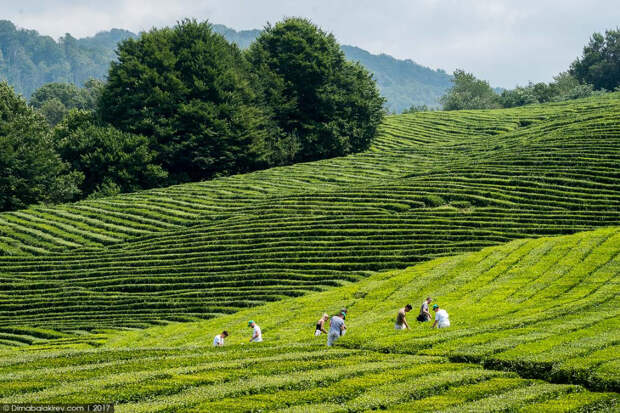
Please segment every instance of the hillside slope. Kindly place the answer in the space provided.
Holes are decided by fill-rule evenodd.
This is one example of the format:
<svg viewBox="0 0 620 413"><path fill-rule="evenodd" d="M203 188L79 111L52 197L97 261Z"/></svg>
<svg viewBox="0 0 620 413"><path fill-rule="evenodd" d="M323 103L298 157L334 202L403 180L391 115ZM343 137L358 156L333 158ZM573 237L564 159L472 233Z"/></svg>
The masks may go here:
<svg viewBox="0 0 620 413"><path fill-rule="evenodd" d="M88 341L58 340L21 350L0 351L0 403L83 403L94 400L103 403L115 403L118 412L275 411L300 412L356 412L379 410L406 412L439 411L443 412L484 411L539 412L616 411L620 387L619 350L620 226L567 236L516 241L458 256L440 258L403 270L378 273L350 285L262 306L208 321L174 324L137 331L112 333L94 348L71 349ZM409 301L417 306L428 293L450 314L452 327L437 331L415 321L415 311L409 315L411 331L394 331L395 311ZM325 337L313 337L314 324L324 311L332 313L346 305L348 330L333 349L325 350ZM248 344L250 317L262 325L264 343ZM224 349L209 347L213 336L226 328L231 334ZM582 386L602 392L588 392Z"/></svg>
<svg viewBox="0 0 620 413"><path fill-rule="evenodd" d="M43 327L61 331L118 327L144 327L152 323L206 318L360 279L378 270L404 268L417 262L523 238L570 233L620 223L620 189L618 178L620 151L620 93L599 98L506 110L423 113L388 117L371 150L361 154L197 183L54 207L35 207L22 211L0 214L0 262L0 330L5 332L5 344L36 341L36 337L50 335L32 330Z"/></svg>
<svg viewBox="0 0 620 413"><path fill-rule="evenodd" d="M582 384L594 389L620 391L620 226L561 237L517 240L510 243L462 255L437 259L402 270L378 273L350 285L241 311L232 315L195 323L183 323L120 334L110 339L106 347L144 347L205 345L212 334L225 329L232 333L228 343L239 344L247 342L247 319L256 320L262 327L264 341L284 345L325 341L313 338L314 325L324 312L335 313L343 307L348 309L348 334L338 343L347 348L447 357L453 361L483 363L486 367L516 371L527 377ZM429 295L450 314L451 328L444 330L432 330L429 323L422 324L415 321L419 304ZM394 331L396 311L411 302L416 307L409 316L410 331Z"/></svg>

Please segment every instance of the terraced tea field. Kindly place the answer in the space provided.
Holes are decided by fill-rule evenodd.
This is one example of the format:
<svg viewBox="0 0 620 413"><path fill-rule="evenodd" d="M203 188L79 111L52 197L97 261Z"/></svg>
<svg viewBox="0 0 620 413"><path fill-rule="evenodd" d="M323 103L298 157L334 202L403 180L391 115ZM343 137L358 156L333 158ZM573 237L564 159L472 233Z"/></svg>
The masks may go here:
<svg viewBox="0 0 620 413"><path fill-rule="evenodd" d="M386 354L353 350L334 350L327 352L314 346L262 346L251 348L216 349L199 347L187 349L161 349L54 352L46 355L33 355L20 360L0 358L0 403L82 403L86 400L115 404L116 412L186 412L209 411L242 412L252 411L321 412L363 411L373 409L388 409L392 411L472 411L491 408L515 411L520 408L533 412L558 406L576 408L608 408L614 405L615 394L589 392L579 386L547 383L539 380L523 379L513 373L486 370L476 365L449 362L437 357Z"/></svg>
<svg viewBox="0 0 620 413"><path fill-rule="evenodd" d="M619 320L620 226L566 236L515 241L476 252L435 259L406 269L376 273L356 283L244 310L238 313L199 322L175 323L136 331L109 333L94 347L68 339L55 339L45 344L0 351L0 403L114 403L117 412L197 412L208 411L357 412L377 410L400 412L520 412L617 411L620 382ZM418 304L429 293L450 314L452 327L435 331L409 316L411 331L394 331L393 323L397 309L408 302ZM314 324L324 311L334 312L343 306L348 307L348 333L331 349L324 348L324 337L313 337ZM246 323L251 317L262 326L264 343L247 343L250 333ZM231 334L224 348L209 347L213 336L226 328Z"/></svg>
<svg viewBox="0 0 620 413"><path fill-rule="evenodd" d="M349 310L349 331L340 343L349 348L445 357L452 361L480 363L489 368L516 371L524 376L560 382L578 383L596 390L620 391L620 226L566 236L521 240L471 253L432 260L404 270L381 272L350 285L241 311L232 315L195 323L180 323L127 333L111 338L107 345L124 347L135 345L149 347L206 344L205 332L231 331L230 343L242 343L247 340L247 319L254 319L261 325L265 342L304 343L311 341L314 325L323 312L334 313L343 306ZM435 330L415 321L416 309L408 316L412 331L393 331L396 310L411 302L417 308L428 294L451 315L451 329Z"/></svg>
<svg viewBox="0 0 620 413"><path fill-rule="evenodd" d="M173 321L203 319L363 279L378 270L404 268L418 262L482 248L520 238L567 234L620 223L620 188L617 181L620 152L620 93L590 99L507 110L421 113L388 117L373 147L366 153L197 183L54 207L38 206L0 216L0 345L15 346L88 331L95 332L111 328L141 327Z"/></svg>

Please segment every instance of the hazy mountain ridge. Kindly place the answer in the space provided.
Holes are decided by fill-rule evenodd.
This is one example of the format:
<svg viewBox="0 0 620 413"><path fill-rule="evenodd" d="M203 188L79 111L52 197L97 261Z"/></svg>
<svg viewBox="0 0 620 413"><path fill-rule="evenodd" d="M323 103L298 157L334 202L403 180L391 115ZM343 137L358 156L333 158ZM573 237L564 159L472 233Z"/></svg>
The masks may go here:
<svg viewBox="0 0 620 413"><path fill-rule="evenodd" d="M439 107L439 99L451 85L452 76L440 69L434 70L416 63L411 60L400 60L386 54L374 55L358 47L343 45L342 48L348 60L357 61L373 73L383 96L387 98L387 106L389 110L399 112L413 105L425 105L433 107Z"/></svg>
<svg viewBox="0 0 620 413"><path fill-rule="evenodd" d="M6 80L19 93L28 97L42 85L52 82L69 82L82 86L89 78L104 79L108 72L110 61L115 59L116 43L139 35L123 29L114 29L100 32L93 36L79 39L67 34L56 41L51 36L44 36L33 30L21 29L8 20L0 20L0 80ZM409 60L400 60L385 54L374 55L358 47L343 45L342 49L348 59L359 62L373 73L382 94L387 100L386 106L390 111L399 112L413 105L425 104L432 107L438 106L438 99L451 85L451 76L441 70L433 70ZM223 25L215 24L213 29L241 48L247 48L260 33L260 30L235 30Z"/></svg>

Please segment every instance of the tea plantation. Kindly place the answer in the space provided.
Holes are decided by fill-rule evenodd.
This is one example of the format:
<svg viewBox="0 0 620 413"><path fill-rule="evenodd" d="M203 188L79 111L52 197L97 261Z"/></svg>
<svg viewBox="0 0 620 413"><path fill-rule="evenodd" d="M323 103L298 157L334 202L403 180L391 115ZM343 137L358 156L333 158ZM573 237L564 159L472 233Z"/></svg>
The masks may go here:
<svg viewBox="0 0 620 413"><path fill-rule="evenodd" d="M43 402L116 403L116 411L371 411L617 411L620 385L620 183L620 92L582 100L499 110L418 113L387 117L371 149L359 154L195 183L58 206L34 206L25 210L0 214L0 403ZM314 325L323 312L333 313L348 307L348 332L332 349L325 349L325 337L314 338ZM451 315L452 328L437 330L416 322L417 309L428 294ZM395 312L411 302L410 331L394 331ZM263 328L264 343L248 345L247 319L255 319ZM224 348L211 348L212 337L226 328L231 334Z"/></svg>
<svg viewBox="0 0 620 413"><path fill-rule="evenodd" d="M466 411L617 411L620 382L619 276L620 226L567 236L518 241L468 254L436 259L404 270L377 273L357 283L270 304L205 321L173 324L128 332L109 333L96 348L62 339L15 350L0 351L0 403L36 402L41 403L116 402L116 412L224 411L357 412L377 409L402 412L433 411L459 412ZM451 329L431 330L429 323L416 323L413 311L409 317L410 331L394 331L393 323L397 309L409 301L417 305L428 293L450 313ZM333 348L325 349L325 337L313 337L314 324L324 311L334 312L343 306L348 307L348 332ZM262 325L264 343L247 343L250 333L246 323L250 317ZM225 348L209 347L213 336L226 328L231 334Z"/></svg>
<svg viewBox="0 0 620 413"><path fill-rule="evenodd" d="M404 268L420 261L479 249L520 238L573 233L607 225L620 225L620 187L617 180L620 152L620 93L585 100L491 111L433 112L388 117L372 149L362 154L115 197L52 207L38 206L22 211L0 214L0 339L5 344L29 343L66 332L125 327L141 327L170 321L202 319L364 278L377 270Z"/></svg>

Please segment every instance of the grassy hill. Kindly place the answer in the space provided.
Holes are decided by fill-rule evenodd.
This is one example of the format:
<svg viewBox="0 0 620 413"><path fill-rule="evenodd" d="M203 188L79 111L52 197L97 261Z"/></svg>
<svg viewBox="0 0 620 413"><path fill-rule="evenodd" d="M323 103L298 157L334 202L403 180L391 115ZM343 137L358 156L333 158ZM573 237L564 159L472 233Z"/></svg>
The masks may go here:
<svg viewBox="0 0 620 413"><path fill-rule="evenodd" d="M357 155L273 169L209 181L53 207L40 206L0 215L0 328L0 345L27 344L66 334L110 328L138 327L178 320L198 320L363 279L378 270L404 268L418 262L497 245L514 239L567 234L620 223L620 187L618 183L618 163L620 156L620 93L590 99L505 110L422 113L387 117L371 150Z"/></svg>
<svg viewBox="0 0 620 413"><path fill-rule="evenodd" d="M266 342L289 343L311 343L314 325L323 312L334 313L342 307L348 308L349 333L339 342L347 348L446 357L452 361L481 363L488 368L516 371L527 377L582 384L598 390L620 391L620 288L620 226L560 237L517 240L506 244L463 255L436 259L404 270L380 272L354 284L239 312L233 315L197 323L182 323L122 334L107 344L114 347L139 346L145 347L203 345L210 336L206 333L228 329L232 334L228 342L238 344L247 341L247 320L253 319L260 323ZM417 308L428 294L450 313L451 329L433 330L414 321L416 310L409 317L412 331L396 332L393 326L397 309L412 301Z"/></svg>
<svg viewBox="0 0 620 413"><path fill-rule="evenodd" d="M81 341L62 339L17 350L0 351L0 403L57 403L114 402L118 412L275 411L300 412L358 412L378 409L403 412L434 411L506 411L515 412L616 411L620 386L619 351L620 336L618 283L620 271L620 226L566 236L519 240L471 253L435 259L403 270L380 272L356 283L274 303L206 321L159 326L139 331L110 333L94 348ZM411 331L394 331L393 324L397 309L410 301L416 306L429 294L450 313L452 328L436 331L410 317ZM313 337L314 323L325 310L331 313L344 306L348 307L348 333L331 349L324 348L324 337ZM250 317L262 326L264 343L248 345L249 331L246 324ZM225 349L210 348L211 337L225 328L231 332Z"/></svg>

